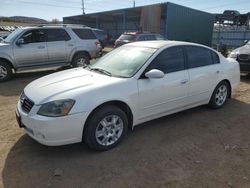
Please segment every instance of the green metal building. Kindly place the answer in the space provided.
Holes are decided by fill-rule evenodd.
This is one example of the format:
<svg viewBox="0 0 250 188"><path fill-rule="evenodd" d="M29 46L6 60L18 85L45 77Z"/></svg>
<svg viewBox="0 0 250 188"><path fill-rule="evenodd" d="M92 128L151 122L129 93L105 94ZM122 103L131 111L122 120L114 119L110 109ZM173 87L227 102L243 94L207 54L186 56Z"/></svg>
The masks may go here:
<svg viewBox="0 0 250 188"><path fill-rule="evenodd" d="M203 44L211 47L213 30L214 19L214 15L209 13L193 9L172 3L168 2L165 3L157 4L139 7L116 10L96 13L73 16L63 18L63 22L66 24L83 24L92 27L98 28L104 30L115 38L118 38L123 32L142 31L140 30L159 33L169 40L187 41L192 42Z"/></svg>

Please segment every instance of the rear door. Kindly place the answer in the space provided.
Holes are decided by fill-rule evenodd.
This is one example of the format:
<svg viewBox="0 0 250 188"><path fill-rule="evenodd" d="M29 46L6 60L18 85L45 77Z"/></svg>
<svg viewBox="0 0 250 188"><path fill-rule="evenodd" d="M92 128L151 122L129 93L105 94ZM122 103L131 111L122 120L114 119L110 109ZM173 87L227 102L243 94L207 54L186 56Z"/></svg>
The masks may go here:
<svg viewBox="0 0 250 188"><path fill-rule="evenodd" d="M155 69L162 70L165 74L164 78L158 79L151 79L143 77L138 80L139 96L139 119L145 119L160 115L166 113L177 110L181 108L186 105L187 101L187 97L189 78L187 70L185 68L185 63L183 51L182 47L171 47L161 52L152 62L145 71L146 72Z"/></svg>
<svg viewBox="0 0 250 188"><path fill-rule="evenodd" d="M43 30L35 29L34 30L30 30L25 32L19 39L23 39L24 40L24 44L20 45L15 44L13 50L15 60L19 67L33 66L40 65L46 63L48 60L47 48L45 40L46 36Z"/></svg>
<svg viewBox="0 0 250 188"><path fill-rule="evenodd" d="M208 101L212 93L219 81L220 76L221 72L221 67L218 55L214 52L211 50L204 47L194 46L186 46L185 48L186 50L188 66L188 71L190 79L190 85L188 93L189 99L189 103L192 104Z"/></svg>
<svg viewBox="0 0 250 188"><path fill-rule="evenodd" d="M47 39L48 57L49 62L52 63L56 63L67 62L69 58L70 54L70 53L74 47L74 43L67 32L63 29L46 29Z"/></svg>

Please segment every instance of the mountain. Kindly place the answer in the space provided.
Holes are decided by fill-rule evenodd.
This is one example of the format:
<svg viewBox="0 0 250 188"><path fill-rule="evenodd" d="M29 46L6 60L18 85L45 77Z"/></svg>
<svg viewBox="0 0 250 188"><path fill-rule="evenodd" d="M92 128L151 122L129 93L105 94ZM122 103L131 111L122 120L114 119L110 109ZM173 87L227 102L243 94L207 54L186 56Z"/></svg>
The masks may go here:
<svg viewBox="0 0 250 188"><path fill-rule="evenodd" d="M46 20L38 18L32 17L17 16L14 16L10 17L0 17L0 23L1 21L10 22L14 22L25 23L36 24L40 24L49 23Z"/></svg>

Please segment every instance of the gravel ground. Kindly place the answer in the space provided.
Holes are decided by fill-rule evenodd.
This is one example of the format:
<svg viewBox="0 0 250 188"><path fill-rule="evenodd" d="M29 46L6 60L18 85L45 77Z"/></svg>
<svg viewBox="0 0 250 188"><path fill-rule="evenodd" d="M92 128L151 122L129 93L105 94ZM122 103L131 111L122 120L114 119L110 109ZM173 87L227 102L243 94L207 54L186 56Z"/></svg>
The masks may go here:
<svg viewBox="0 0 250 188"><path fill-rule="evenodd" d="M90 150L83 144L78 144L56 147L48 147L40 145L28 137L17 125L14 113L19 94L29 82L54 71L19 74L11 81L0 84L0 169L1 173L0 182L0 187L9 188L42 188L46 187L61 188L116 187L114 188L134 187L201 188L250 188L250 80L250 76L242 76L242 83L230 101L221 110L211 110L204 106L182 112L152 121L136 127L133 132L129 132L121 144L114 149L106 152L94 152Z"/></svg>

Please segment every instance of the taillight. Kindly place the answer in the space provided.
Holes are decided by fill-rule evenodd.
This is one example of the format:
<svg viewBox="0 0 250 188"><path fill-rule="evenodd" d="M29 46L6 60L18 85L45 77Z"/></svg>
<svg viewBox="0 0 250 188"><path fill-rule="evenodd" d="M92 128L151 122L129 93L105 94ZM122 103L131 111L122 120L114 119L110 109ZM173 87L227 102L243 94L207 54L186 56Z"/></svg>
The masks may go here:
<svg viewBox="0 0 250 188"><path fill-rule="evenodd" d="M100 47L101 44L100 43L98 39L95 43L96 46L99 47Z"/></svg>

